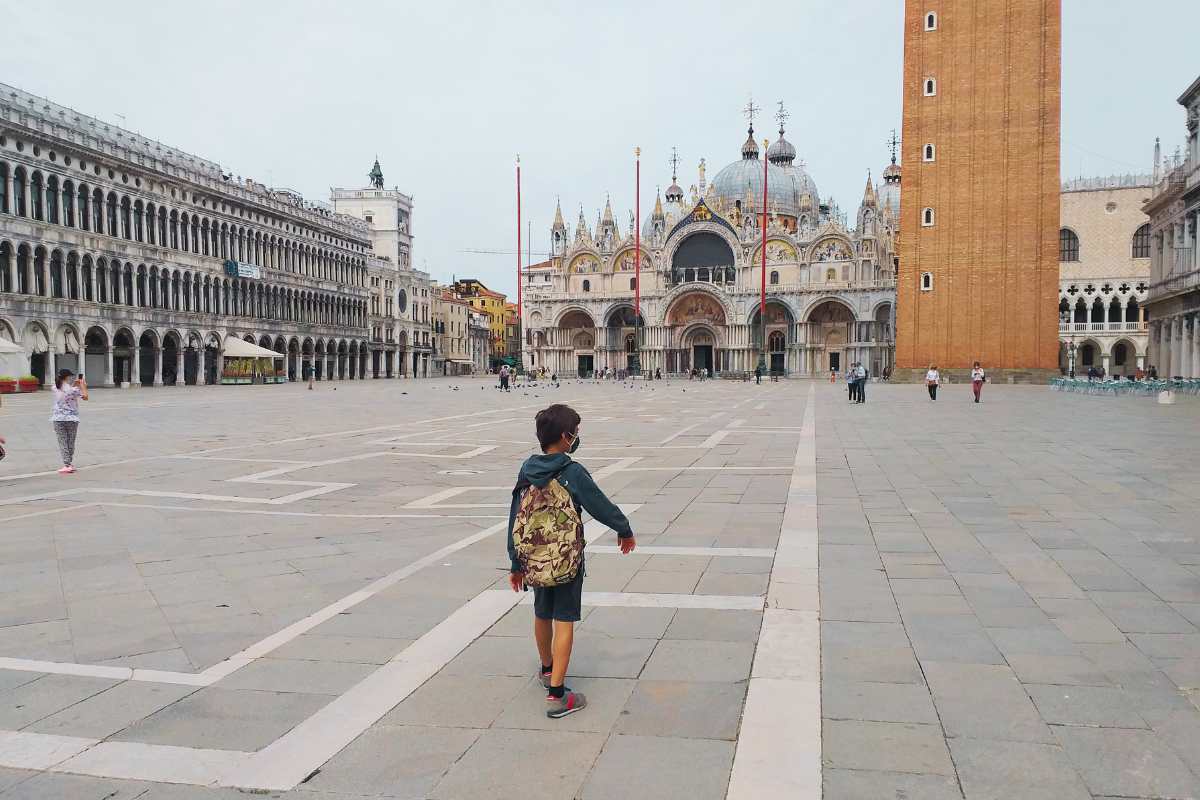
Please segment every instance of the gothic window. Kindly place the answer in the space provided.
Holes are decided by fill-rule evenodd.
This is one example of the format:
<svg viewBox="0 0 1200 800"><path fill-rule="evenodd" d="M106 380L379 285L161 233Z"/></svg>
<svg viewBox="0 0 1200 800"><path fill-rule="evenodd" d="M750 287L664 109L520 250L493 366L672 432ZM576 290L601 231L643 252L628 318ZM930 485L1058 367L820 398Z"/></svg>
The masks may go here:
<svg viewBox="0 0 1200 800"><path fill-rule="evenodd" d="M43 181L41 173L35 171L32 175L30 183L30 190L32 214L33 218L40 221L44 220L43 187Z"/></svg>
<svg viewBox="0 0 1200 800"><path fill-rule="evenodd" d="M769 277L769 281L771 285L779 285L779 271L772 271Z"/></svg>
<svg viewBox="0 0 1200 800"><path fill-rule="evenodd" d="M935 12L930 12L925 15L925 25L924 27L925 31L933 31L937 29L937 16Z"/></svg>
<svg viewBox="0 0 1200 800"><path fill-rule="evenodd" d="M923 153L923 160L927 162L931 162L935 161L935 146L931 143L924 144Z"/></svg>
<svg viewBox="0 0 1200 800"><path fill-rule="evenodd" d="M924 78L924 96L936 96L936 83L935 79L931 77Z"/></svg>
<svg viewBox="0 0 1200 800"><path fill-rule="evenodd" d="M7 165L0 163L0 213L9 213L8 200L8 195L9 177Z"/></svg>
<svg viewBox="0 0 1200 800"><path fill-rule="evenodd" d="M928 207L923 209L922 216L922 225L926 227L930 227L934 225L934 212L932 208Z"/></svg>
<svg viewBox="0 0 1200 800"><path fill-rule="evenodd" d="M585 279L582 284L582 292L590 292L590 281Z"/></svg>
<svg viewBox="0 0 1200 800"><path fill-rule="evenodd" d="M1060 262L1079 262L1079 241L1077 235L1067 227L1060 229Z"/></svg>
<svg viewBox="0 0 1200 800"><path fill-rule="evenodd" d="M933 285L933 276L931 272L924 272L921 277L921 291L932 291Z"/></svg>
<svg viewBox="0 0 1200 800"><path fill-rule="evenodd" d="M785 347L785 339L784 334L780 331L773 331L768 338L768 351L774 353L780 353L784 351Z"/></svg>
<svg viewBox="0 0 1200 800"><path fill-rule="evenodd" d="M1151 235L1149 223L1145 223L1137 229L1133 237L1131 256L1134 258L1150 258Z"/></svg>
<svg viewBox="0 0 1200 800"><path fill-rule="evenodd" d="M835 268L831 268L826 271L826 282L832 282L837 280L837 271Z"/></svg>

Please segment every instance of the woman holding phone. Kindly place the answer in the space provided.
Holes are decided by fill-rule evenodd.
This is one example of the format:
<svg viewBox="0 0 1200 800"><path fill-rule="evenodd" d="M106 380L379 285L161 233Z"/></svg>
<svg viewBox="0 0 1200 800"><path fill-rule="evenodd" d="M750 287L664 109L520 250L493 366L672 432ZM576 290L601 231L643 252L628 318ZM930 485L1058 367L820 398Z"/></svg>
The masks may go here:
<svg viewBox="0 0 1200 800"><path fill-rule="evenodd" d="M63 463L63 467L57 471L61 474L71 474L76 471L73 465L73 457L78 426L80 421L78 403L80 399L88 400L87 384L82 375L76 376L71 370L63 368L57 373L54 384L52 413L50 419L56 435Z"/></svg>

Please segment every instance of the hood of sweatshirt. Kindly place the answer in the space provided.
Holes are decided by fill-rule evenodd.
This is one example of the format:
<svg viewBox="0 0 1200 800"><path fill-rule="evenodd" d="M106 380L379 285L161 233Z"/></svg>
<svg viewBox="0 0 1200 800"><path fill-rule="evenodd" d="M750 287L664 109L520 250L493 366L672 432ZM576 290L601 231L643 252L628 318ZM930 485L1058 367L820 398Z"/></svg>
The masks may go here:
<svg viewBox="0 0 1200 800"><path fill-rule="evenodd" d="M544 487L556 475L571 462L571 458L564 453L533 455L524 462L521 468L521 476L537 487Z"/></svg>

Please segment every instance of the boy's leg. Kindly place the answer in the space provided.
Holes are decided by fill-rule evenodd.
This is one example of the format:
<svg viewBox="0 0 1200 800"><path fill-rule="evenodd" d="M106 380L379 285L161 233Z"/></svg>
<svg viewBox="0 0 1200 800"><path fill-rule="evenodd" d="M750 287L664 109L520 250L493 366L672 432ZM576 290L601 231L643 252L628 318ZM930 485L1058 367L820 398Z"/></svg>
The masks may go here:
<svg viewBox="0 0 1200 800"><path fill-rule="evenodd" d="M550 686L559 687L563 686L569 663L573 644L573 632L574 622L568 622L553 620L552 666Z"/></svg>
<svg viewBox="0 0 1200 800"><path fill-rule="evenodd" d="M534 623L535 640L542 668L553 664L552 655L553 623L551 619L542 619L535 616Z"/></svg>

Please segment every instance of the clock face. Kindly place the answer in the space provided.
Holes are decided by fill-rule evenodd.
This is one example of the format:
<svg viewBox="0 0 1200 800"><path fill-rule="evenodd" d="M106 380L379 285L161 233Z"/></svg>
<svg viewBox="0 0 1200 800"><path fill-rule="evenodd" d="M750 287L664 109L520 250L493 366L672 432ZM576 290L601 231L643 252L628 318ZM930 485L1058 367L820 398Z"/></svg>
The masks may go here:
<svg viewBox="0 0 1200 800"><path fill-rule="evenodd" d="M407 306L407 294L404 289L400 289L397 296L397 311L401 314L405 313Z"/></svg>

